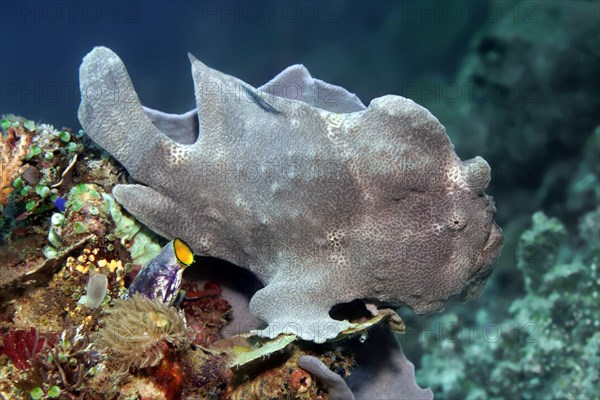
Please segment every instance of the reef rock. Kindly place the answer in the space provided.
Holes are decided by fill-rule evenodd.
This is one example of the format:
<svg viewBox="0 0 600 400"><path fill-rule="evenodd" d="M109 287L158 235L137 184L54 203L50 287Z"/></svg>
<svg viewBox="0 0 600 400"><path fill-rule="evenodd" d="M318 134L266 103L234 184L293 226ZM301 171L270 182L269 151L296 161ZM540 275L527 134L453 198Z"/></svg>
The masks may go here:
<svg viewBox="0 0 600 400"><path fill-rule="evenodd" d="M588 134L598 123L600 79L597 66L600 55L600 36L598 32L600 9L596 2L586 1L567 2L559 1L536 2L495 2L502 17L484 25L472 40L471 47L451 85L462 88L460 97L446 102L433 100L426 104L446 126L458 151L468 154L483 153L494 168L495 194L502 206L497 217L499 221L513 221L520 213L524 218L540 208L548 209L553 197L573 181L572 173ZM560 178L551 185L544 181L550 174ZM548 186L545 192L536 193L532 190L544 184ZM568 160L575 161L565 165Z"/></svg>
<svg viewBox="0 0 600 400"><path fill-rule="evenodd" d="M89 136L121 162L138 184L115 186L114 197L139 220L166 238L182 237L197 253L224 259L250 270L266 285L253 296L250 306L253 313L270 325L260 333L271 338L283 332L292 332L304 339L321 343L351 326L350 322L331 319L329 312L331 306L361 298L393 305L406 304L418 313L441 309L452 297L467 299L479 294L504 241L501 231L493 220L495 208L492 198L484 194L490 180L490 166L480 157L462 162L457 156L443 126L428 111L407 98L389 95L374 99L366 109L356 96L340 88L312 78L303 66L291 66L259 90L235 78L212 69L191 56L197 108L183 115L172 115L142 107L121 59L109 49L99 46L86 56L80 70L82 100L78 117Z"/></svg>

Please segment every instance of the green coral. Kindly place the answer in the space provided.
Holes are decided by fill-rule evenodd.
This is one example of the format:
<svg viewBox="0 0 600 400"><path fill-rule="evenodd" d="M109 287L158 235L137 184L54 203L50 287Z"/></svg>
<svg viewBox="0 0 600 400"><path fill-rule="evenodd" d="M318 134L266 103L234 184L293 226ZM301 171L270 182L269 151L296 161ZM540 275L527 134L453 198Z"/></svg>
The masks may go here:
<svg viewBox="0 0 600 400"><path fill-rule="evenodd" d="M36 126L34 121L29 120L25 120L23 123L23 126L28 130L32 132L36 129Z"/></svg>
<svg viewBox="0 0 600 400"><path fill-rule="evenodd" d="M59 387L55 386L51 386L48 390L46 394L44 392L42 388L38 387L33 388L30 392L30 395L31 399L35 400L39 400L47 398L53 399L55 398L59 398L61 393L61 389Z"/></svg>
<svg viewBox="0 0 600 400"><path fill-rule="evenodd" d="M81 213L107 221L111 219L115 225L114 231L106 235L106 239L110 241L119 240L129 251L133 261L138 264L145 264L158 255L161 249L160 245L155 242L155 236L132 217L125 215L112 195L102 192L99 186L92 184L79 183L70 190L67 200L67 208L75 213ZM53 216L48 238L52 246L46 246L44 253L48 258L56 255L56 249L60 248L61 235L64 215L56 212ZM88 223L81 221L74 221L71 230L77 234L81 234L91 231ZM114 244L108 244L107 249L110 251L114 250Z"/></svg>
<svg viewBox="0 0 600 400"><path fill-rule="evenodd" d="M6 130L10 128L12 124L12 123L9 119L5 118L4 118L0 120L0 127L2 130Z"/></svg>
<svg viewBox="0 0 600 400"><path fill-rule="evenodd" d="M43 398L44 394L43 390L39 387L36 387L30 391L30 395L33 400L38 400Z"/></svg>
<svg viewBox="0 0 600 400"><path fill-rule="evenodd" d="M100 360L97 351L93 349L88 332L84 332L83 325L78 327L70 326L62 331L56 343L46 341L43 347L39 348L35 354L28 356L29 368L21 372L12 382L19 395L10 398L47 400L48 399L75 399L102 398L89 387L90 369L97 365Z"/></svg>
<svg viewBox="0 0 600 400"><path fill-rule="evenodd" d="M119 239L124 246L127 242L132 244L128 248L134 263L145 265L152 259L158 255L162 247L154 241L153 235L136 220L132 217L124 214L112 195L103 193L105 210L109 212L116 225L115 229L109 240Z"/></svg>
<svg viewBox="0 0 600 400"><path fill-rule="evenodd" d="M41 148L35 145L32 145L28 154L26 157L28 160L41 154Z"/></svg>

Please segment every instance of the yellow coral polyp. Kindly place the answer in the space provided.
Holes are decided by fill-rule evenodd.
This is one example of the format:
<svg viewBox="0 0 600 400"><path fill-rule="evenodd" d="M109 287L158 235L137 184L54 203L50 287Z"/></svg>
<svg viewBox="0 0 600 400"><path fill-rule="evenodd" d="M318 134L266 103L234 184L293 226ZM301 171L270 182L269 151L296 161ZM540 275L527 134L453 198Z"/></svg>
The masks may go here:
<svg viewBox="0 0 600 400"><path fill-rule="evenodd" d="M79 264L75 267L75 270L83 274L88 272L89 268L87 265L83 265Z"/></svg>
<svg viewBox="0 0 600 400"><path fill-rule="evenodd" d="M108 268L111 273L115 273L113 272L117 269L121 270L123 268L122 266L122 262L119 260L111 260L109 264L108 263Z"/></svg>
<svg viewBox="0 0 600 400"><path fill-rule="evenodd" d="M170 322L168 319L165 314L158 312L153 311L148 313L148 319L155 327L168 329Z"/></svg>

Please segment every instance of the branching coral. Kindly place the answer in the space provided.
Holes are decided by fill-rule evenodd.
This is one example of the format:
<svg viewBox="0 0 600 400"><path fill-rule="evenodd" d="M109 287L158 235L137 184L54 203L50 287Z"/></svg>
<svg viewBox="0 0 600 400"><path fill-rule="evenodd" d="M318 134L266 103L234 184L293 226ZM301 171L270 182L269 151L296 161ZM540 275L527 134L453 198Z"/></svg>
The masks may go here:
<svg viewBox="0 0 600 400"><path fill-rule="evenodd" d="M46 339L40 336L39 332L35 329L27 330L19 330L17 329L9 331L1 336L0 353L8 356L16 367L21 370L29 369L31 366L31 360L34 359L44 346Z"/></svg>
<svg viewBox="0 0 600 400"><path fill-rule="evenodd" d="M110 363L114 364L120 372L127 372L131 367L139 369L157 366L164 357L173 350L181 349L190 343L184 322L175 309L157 300L153 300L140 295L136 294L126 300L115 300L113 308L107 311L108 315L102 320L103 326L96 337L96 346L107 354Z"/></svg>
<svg viewBox="0 0 600 400"><path fill-rule="evenodd" d="M4 206L7 205L9 196L14 190L12 183L18 176L24 172L23 161L28 153L32 138L32 133L19 126L8 128L6 135L1 136L0 141L0 204Z"/></svg>
<svg viewBox="0 0 600 400"><path fill-rule="evenodd" d="M70 399L81 398L87 390L85 383L86 378L91 374L90 369L97 363L97 357L91 346L87 335L83 333L82 328L70 327L63 331L58 340L46 339L43 347L33 353L29 353L27 362L30 366L25 375L14 384L23 391L31 393L31 398L41 398L45 395L52 398L63 398ZM35 339L39 342L38 335Z"/></svg>

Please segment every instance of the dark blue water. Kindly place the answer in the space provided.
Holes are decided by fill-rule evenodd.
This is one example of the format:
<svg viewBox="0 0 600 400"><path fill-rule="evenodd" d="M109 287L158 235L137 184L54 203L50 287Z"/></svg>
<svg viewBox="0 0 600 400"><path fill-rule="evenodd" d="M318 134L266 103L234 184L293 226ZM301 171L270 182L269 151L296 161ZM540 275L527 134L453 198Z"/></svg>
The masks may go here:
<svg viewBox="0 0 600 400"><path fill-rule="evenodd" d="M208 1L97 1L81 2L59 1L0 1L0 114L13 113L63 126L78 127L76 112L79 103L78 68L83 56L96 45L104 45L114 50L125 62L144 104L170 112L183 112L193 107L193 91L187 55L188 51L210 66L238 77L254 85L261 85L290 64L304 63L315 77L341 85L358 94L366 104L375 97L390 93L401 94L409 91L410 82L427 77L449 77L454 74L474 29L489 17L484 6L472 3L446 5L442 2L392 1Z"/></svg>

